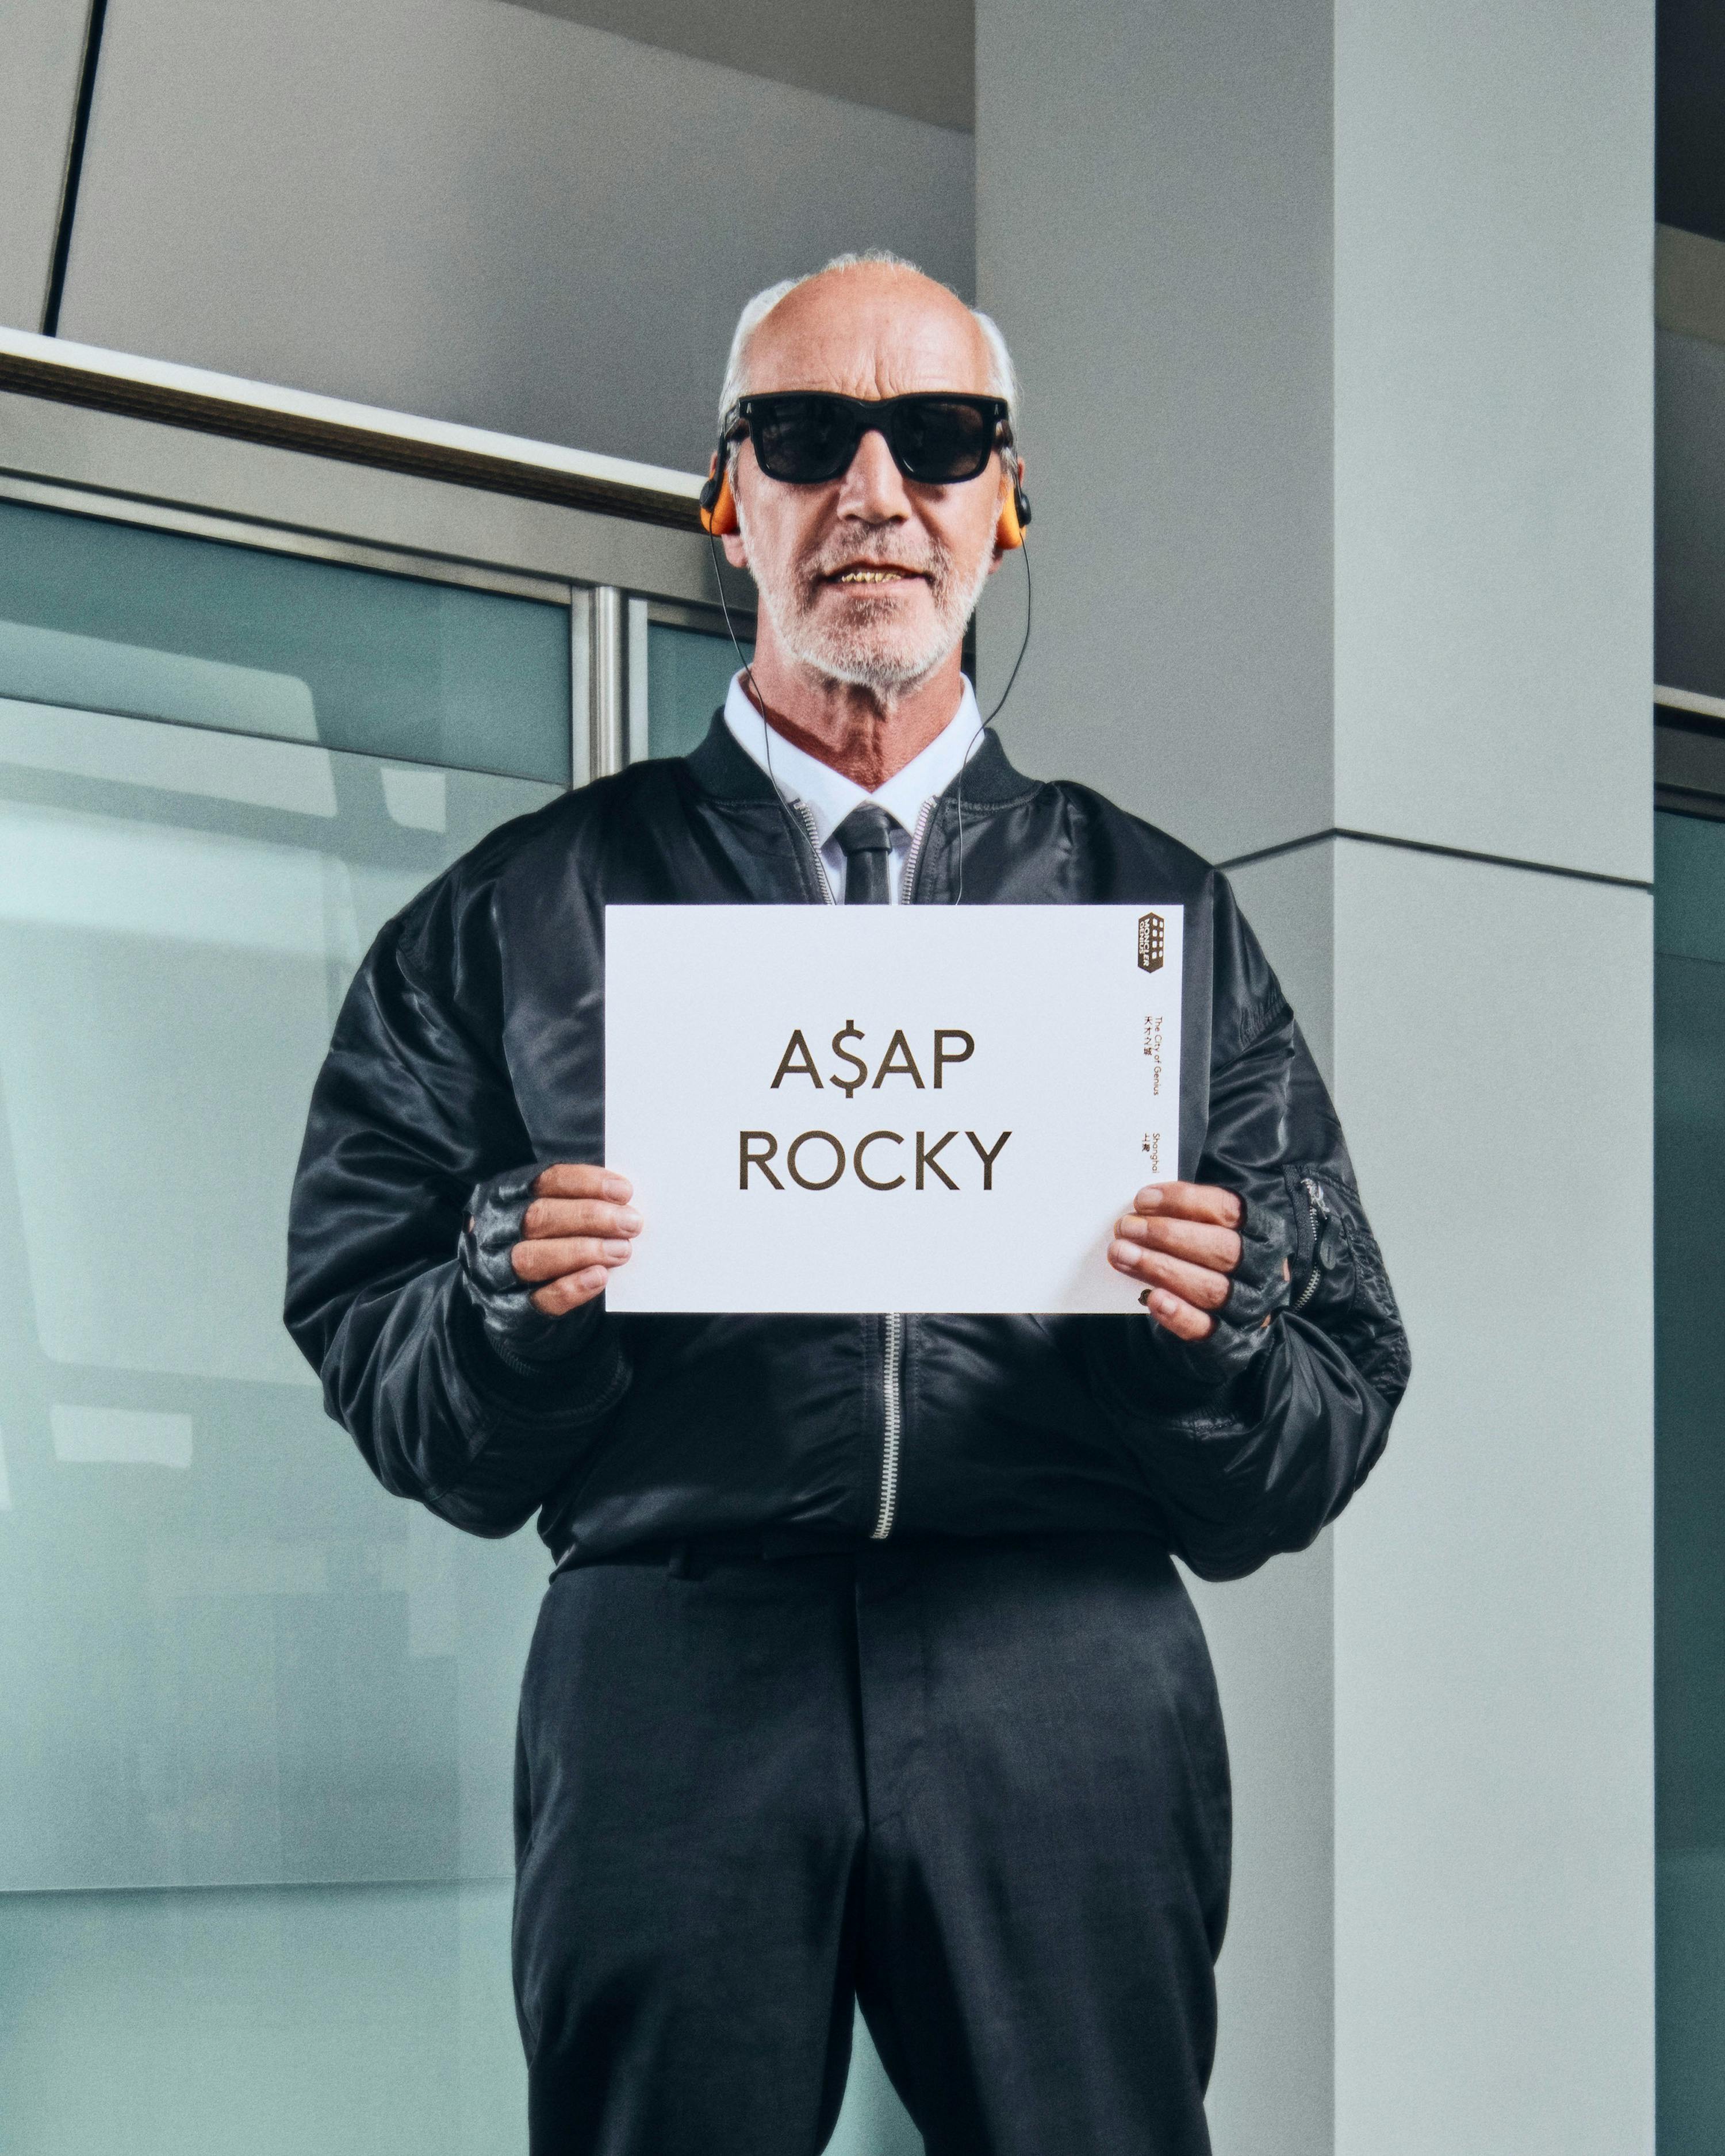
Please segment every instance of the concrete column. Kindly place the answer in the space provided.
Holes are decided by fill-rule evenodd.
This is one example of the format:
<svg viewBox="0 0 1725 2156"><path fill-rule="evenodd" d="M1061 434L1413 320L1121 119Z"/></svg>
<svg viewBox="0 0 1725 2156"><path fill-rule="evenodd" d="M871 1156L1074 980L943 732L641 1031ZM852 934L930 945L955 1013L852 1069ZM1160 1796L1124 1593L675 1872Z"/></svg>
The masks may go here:
<svg viewBox="0 0 1725 2156"><path fill-rule="evenodd" d="M1038 627L1002 732L1030 768L1081 777L1226 862L1332 1081L1414 1338L1416 1378L1384 1460L1344 1522L1313 1551L1200 1598L1230 1715L1239 1809L1236 1885L1212 2112L1219 2156L1451 2156L1458 2149L1613 2156L1652 2148L1651 1132L1651 8L1589 0L1435 13L1407 0L1141 5L1137 0L978 0L978 297L1002 321L1024 374ZM1005 578L984 622L985 658L1017 643Z"/></svg>

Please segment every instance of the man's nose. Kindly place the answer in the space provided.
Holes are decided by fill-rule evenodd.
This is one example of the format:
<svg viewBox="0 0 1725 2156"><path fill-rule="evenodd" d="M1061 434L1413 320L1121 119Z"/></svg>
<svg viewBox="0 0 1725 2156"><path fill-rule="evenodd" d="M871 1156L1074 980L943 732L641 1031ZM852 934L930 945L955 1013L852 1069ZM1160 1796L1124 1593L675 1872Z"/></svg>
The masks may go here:
<svg viewBox="0 0 1725 2156"><path fill-rule="evenodd" d="M842 481L836 506L837 515L870 523L885 523L907 518L911 508L904 483L882 434L876 430L864 434L851 464Z"/></svg>

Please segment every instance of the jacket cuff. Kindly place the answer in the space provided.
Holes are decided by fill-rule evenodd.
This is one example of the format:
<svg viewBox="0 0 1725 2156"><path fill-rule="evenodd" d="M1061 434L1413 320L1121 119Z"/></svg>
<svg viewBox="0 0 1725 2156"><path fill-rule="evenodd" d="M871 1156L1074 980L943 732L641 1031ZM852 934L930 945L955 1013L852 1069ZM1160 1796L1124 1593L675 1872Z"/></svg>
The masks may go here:
<svg viewBox="0 0 1725 2156"><path fill-rule="evenodd" d="M1250 1342L1221 1337L1221 1327L1205 1342L1183 1342L1168 1332L1147 1315L1139 1320L1107 1320L1107 1333L1092 1338L1091 1378L1116 1414L1133 1424L1177 1424L1189 1422L1195 1428L1239 1428L1255 1423L1261 1413L1266 1378L1285 1343L1276 1320Z"/></svg>
<svg viewBox="0 0 1725 2156"><path fill-rule="evenodd" d="M467 1282L456 1295L453 1338L462 1373L480 1398L513 1419L551 1418L563 1423L589 1421L608 1411L627 1389L630 1371L613 1329L606 1326L598 1298L563 1318L545 1321L548 1343L559 1352L531 1360L501 1346L491 1336Z"/></svg>

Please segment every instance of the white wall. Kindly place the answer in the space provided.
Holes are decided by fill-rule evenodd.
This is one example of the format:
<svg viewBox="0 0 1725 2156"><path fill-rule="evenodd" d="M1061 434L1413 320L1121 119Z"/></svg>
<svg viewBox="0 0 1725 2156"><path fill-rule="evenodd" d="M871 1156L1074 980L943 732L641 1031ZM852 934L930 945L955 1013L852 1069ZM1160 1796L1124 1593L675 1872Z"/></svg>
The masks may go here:
<svg viewBox="0 0 1725 2156"><path fill-rule="evenodd" d="M972 151L968 136L712 65L493 0L293 0L291 6L234 7L229 0L111 0L62 325L67 336L687 469L706 465L726 348L737 310L753 290L847 247L890 244L967 291L972 280Z"/></svg>

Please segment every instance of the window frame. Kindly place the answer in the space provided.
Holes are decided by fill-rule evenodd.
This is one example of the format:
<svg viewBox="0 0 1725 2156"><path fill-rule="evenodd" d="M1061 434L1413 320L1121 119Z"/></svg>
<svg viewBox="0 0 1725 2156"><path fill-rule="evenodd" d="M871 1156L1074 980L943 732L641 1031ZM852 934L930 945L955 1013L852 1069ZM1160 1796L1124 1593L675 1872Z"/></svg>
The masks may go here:
<svg viewBox="0 0 1725 2156"><path fill-rule="evenodd" d="M103 374L72 358L56 371L53 340L0 337L0 499L424 581L440 582L566 606L571 633L570 784L606 775L647 754L646 625L650 619L723 634L721 586L741 635L755 627L752 583L725 565L694 517L693 478L521 441L103 354ZM21 363L13 346L43 346ZM135 377L175 377L167 387Z"/></svg>

